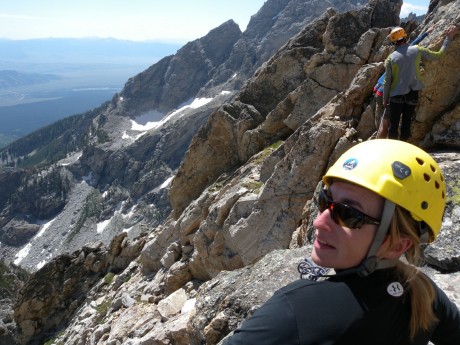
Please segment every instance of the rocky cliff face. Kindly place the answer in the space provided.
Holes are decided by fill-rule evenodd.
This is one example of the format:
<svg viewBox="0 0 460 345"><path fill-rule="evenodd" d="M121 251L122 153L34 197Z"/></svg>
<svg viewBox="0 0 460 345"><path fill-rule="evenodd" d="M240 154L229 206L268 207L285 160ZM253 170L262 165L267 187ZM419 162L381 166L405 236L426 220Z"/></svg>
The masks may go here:
<svg viewBox="0 0 460 345"><path fill-rule="evenodd" d="M128 81L122 91L114 96L112 101L87 114L73 124L74 128L50 128L58 133L45 149L32 147L30 141L22 143L21 154L42 163L45 168L0 170L0 175L7 197L0 197L0 227L9 230L0 235L0 254L6 259L17 262L33 271L60 253L76 251L86 243L101 240L107 245L115 234L129 230L130 238L135 238L146 228L154 227L162 223L171 210L166 187L180 164L192 138L214 110L233 97L242 84L264 61L261 56L270 56L307 22L311 21L324 5L322 1L268 1L254 17L243 34L233 21L226 22L205 36L187 44L174 55L167 57ZM40 159L45 153L67 145L71 142L74 150L56 164L51 165ZM343 10L358 7L359 1L326 2ZM273 39L285 30L290 35ZM49 136L44 131L35 136ZM261 46L260 41L272 43Z"/></svg>
<svg viewBox="0 0 460 345"><path fill-rule="evenodd" d="M76 251L88 242L99 241L108 244L113 236L123 231L128 231L130 238L135 238L146 229L153 228L162 223L171 211L167 186L179 166L192 138L205 123L212 112L234 96L241 85L264 61L261 56L270 56L306 23L311 21L324 7L323 1L268 1L254 17L243 35L233 21L226 22L205 36L187 44L173 56L167 57L128 81L122 91L114 96L112 101L86 114L72 125L76 128L50 128L55 132L63 132L44 149L37 149L27 142L21 144L30 150L22 150L21 155L40 161L43 151L50 151L74 141L74 150L56 164L42 164L43 168L0 170L7 198L0 198L0 226L4 231L0 232L1 256L33 271L61 253ZM326 2L343 10L358 7L359 1ZM288 32L289 36L280 35L281 30ZM47 136L46 131L36 136ZM261 46L262 41L272 43Z"/></svg>
<svg viewBox="0 0 460 345"><path fill-rule="evenodd" d="M383 70L383 61L389 52L385 39L389 26L397 24L401 1L380 0L350 11L345 8L320 8L308 22L297 21L289 26L285 21L310 1L268 1L252 20L248 30L260 25L259 33L275 42L277 27L299 27L264 60L248 66L247 71L255 71L239 91L233 88L230 94L220 92L237 81L228 80L220 87L217 82L230 68L218 67L206 86L200 85L203 97L218 89L220 97L199 108L189 107L171 115L168 121L139 137L131 122L160 104L167 108L167 103L147 89L146 79L165 75L170 57L129 81L126 88L95 120L98 133L92 144L58 166L73 186L59 217L39 228L30 242L37 252L19 261L36 271L20 291L14 307L14 323L10 312L2 334L15 334L20 344L40 344L47 340L56 344L218 344L278 288L297 278L297 264L309 254L314 211L311 200L327 167L345 150L359 140L368 140L375 130L373 86ZM459 305L460 268L458 202L459 139L458 64L452 63L460 48L458 37L443 60L427 63L424 71L426 85L417 114L412 141L431 150L445 172L448 185L448 204L440 239L425 249L428 265L423 269L440 284ZM419 27L408 26L416 34L434 22L438 23L436 30L421 44L437 50L443 38L443 30L451 21L460 19L460 0L433 4L425 22ZM248 33L238 36L233 23L224 23L235 43L223 65L230 62ZM63 242L59 249L69 252L61 256L48 243ZM144 93L154 102L147 106L135 96ZM282 9L279 23L268 25L277 9ZM185 95L179 86L169 85L171 92ZM204 42L195 42L194 48L206 49ZM216 57L208 66L208 73L221 57ZM339 1L334 4L353 5L358 3ZM188 137L191 143L179 140L180 136ZM88 239L101 241L89 245ZM446 89L439 90L441 80Z"/></svg>

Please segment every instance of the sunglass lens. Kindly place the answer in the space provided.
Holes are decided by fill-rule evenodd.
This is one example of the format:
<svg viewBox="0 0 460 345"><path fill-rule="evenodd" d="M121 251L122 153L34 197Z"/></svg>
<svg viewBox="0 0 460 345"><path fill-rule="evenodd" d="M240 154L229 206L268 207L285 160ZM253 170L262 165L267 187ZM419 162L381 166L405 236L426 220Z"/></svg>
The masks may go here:
<svg viewBox="0 0 460 345"><path fill-rule="evenodd" d="M321 213L328 209L330 210L330 214L332 218L336 223L346 227L353 228L360 228L363 224L364 218L362 213L349 206L344 204L333 202L331 198L327 194L327 193L323 188L319 194L317 204L318 204L318 208Z"/></svg>
<svg viewBox="0 0 460 345"><path fill-rule="evenodd" d="M341 204L335 204L333 212L337 215L333 217L338 223L350 228L360 228L363 224L363 215L351 207L347 205Z"/></svg>
<svg viewBox="0 0 460 345"><path fill-rule="evenodd" d="M324 190L321 190L319 193L317 201L317 205L319 210L321 213L325 211L330 205L331 201L327 199L329 198Z"/></svg>

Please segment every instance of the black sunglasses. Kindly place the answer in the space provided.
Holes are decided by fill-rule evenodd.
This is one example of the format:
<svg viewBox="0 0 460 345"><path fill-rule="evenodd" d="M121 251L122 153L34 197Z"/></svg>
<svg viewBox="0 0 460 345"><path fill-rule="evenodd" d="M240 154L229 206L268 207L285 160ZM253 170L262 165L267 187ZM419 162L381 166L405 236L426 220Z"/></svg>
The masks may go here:
<svg viewBox="0 0 460 345"><path fill-rule="evenodd" d="M320 213L324 212L324 211L329 208L332 219L339 225L354 229L359 228L365 224L379 225L381 220L378 220L365 214L351 206L342 203L334 202L328 194L327 189L322 189L319 193L317 201L317 205Z"/></svg>

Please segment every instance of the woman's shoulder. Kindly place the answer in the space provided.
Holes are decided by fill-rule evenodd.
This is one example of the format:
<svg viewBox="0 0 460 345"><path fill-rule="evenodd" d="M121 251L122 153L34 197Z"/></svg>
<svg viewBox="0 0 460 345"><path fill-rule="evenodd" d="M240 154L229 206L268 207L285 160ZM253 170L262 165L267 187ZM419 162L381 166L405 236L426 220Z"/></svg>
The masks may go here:
<svg viewBox="0 0 460 345"><path fill-rule="evenodd" d="M321 286L323 282L313 281L315 280L303 279L298 279L281 288L274 293L277 294L285 294L300 293L305 290L312 289L317 289L320 284Z"/></svg>
<svg viewBox="0 0 460 345"><path fill-rule="evenodd" d="M290 299L298 300L299 299L308 299L312 296L317 297L334 295L337 296L346 296L351 290L350 285L342 279L338 280L333 278L329 279L319 280L300 279L290 283L277 291L274 295L279 294L286 296Z"/></svg>

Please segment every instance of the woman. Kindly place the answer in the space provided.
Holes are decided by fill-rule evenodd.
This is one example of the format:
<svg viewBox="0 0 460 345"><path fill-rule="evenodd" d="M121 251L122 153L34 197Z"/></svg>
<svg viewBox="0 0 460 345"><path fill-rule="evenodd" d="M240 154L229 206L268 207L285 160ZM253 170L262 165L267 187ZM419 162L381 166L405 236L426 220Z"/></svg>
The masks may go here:
<svg viewBox="0 0 460 345"><path fill-rule="evenodd" d="M409 143L388 139L376 139L361 143L346 151L323 177L325 188L317 195L319 214L313 223L317 233L310 259L319 267L311 267L310 273L316 280L299 280L279 290L241 326L225 344L392 344L426 344L430 341L436 344L460 344L460 315L458 309L438 286L414 266L420 261L420 243L434 241L440 230L445 204L446 190L443 176L438 165L426 152ZM318 278L318 272L323 272L322 267L331 268L335 270ZM399 260L404 253L407 261Z"/></svg>

